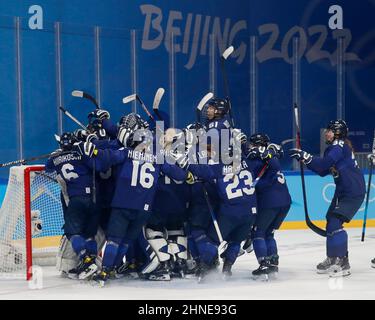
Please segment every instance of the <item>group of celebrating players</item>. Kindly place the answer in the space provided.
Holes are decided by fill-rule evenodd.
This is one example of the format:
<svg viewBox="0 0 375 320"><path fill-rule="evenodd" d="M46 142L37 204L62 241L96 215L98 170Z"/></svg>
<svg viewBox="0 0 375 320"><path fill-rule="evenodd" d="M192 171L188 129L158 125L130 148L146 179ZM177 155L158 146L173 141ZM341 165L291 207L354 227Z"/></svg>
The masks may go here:
<svg viewBox="0 0 375 320"><path fill-rule="evenodd" d="M89 114L88 130L79 129L56 137L60 146L46 162L46 173L56 172L61 188L61 198L64 215L64 236L61 244L58 263L60 271L70 278L90 281L103 285L109 280L126 277L154 280L169 280L174 277L197 277L198 281L205 281L208 275L218 271L222 259L222 276L226 279L232 275L232 267L239 255L254 251L260 267L251 273L254 278L267 279L277 274L279 263L278 251L274 233L281 226L291 206L291 198L280 164L283 153L282 146L271 142L266 134L258 133L247 138L240 130L233 128L229 116L230 105L228 99L212 98L205 104L205 120L191 124L181 130L169 128L168 115L161 111L149 118L161 120L163 125L142 119L140 115L133 113L123 116L116 125L112 122L108 110L97 109ZM351 220L360 207L365 196L365 183L363 175L356 163L350 143L347 139L348 129L344 120L330 121L326 131L327 148L323 157L319 158L299 149L290 149L290 156L302 162L310 169L322 176L332 174L336 184L336 191L327 215L327 258L317 266L317 272L338 276L349 275L348 238L342 224ZM225 146L224 137L230 142Z"/></svg>

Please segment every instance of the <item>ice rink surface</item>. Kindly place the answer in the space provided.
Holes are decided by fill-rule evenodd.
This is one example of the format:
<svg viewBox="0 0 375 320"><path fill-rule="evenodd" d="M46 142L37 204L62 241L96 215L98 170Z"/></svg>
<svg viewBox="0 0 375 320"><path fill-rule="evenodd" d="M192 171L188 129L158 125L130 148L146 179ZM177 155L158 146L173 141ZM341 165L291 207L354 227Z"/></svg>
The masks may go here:
<svg viewBox="0 0 375 320"><path fill-rule="evenodd" d="M276 236L279 244L280 264L280 271L277 279L266 282L255 281L250 278L251 271L257 267L257 262L253 253L244 255L239 258L233 268L233 278L225 282L217 275L207 283L199 284L193 279L181 279L168 282L157 282L123 279L109 282L105 288L94 287L87 283L61 278L53 267L43 268L43 289L31 290L25 280L0 280L0 299L79 299L100 300L109 299L166 300L170 299L185 300L225 300L238 299L242 300L267 299L375 299L375 269L371 267L371 259L375 257L375 229L368 229L365 243L360 242L361 229L348 229L350 260L352 274L348 277L342 278L330 278L326 275L318 275L315 271L316 264L325 258L325 240L309 230L293 230L279 231Z"/></svg>

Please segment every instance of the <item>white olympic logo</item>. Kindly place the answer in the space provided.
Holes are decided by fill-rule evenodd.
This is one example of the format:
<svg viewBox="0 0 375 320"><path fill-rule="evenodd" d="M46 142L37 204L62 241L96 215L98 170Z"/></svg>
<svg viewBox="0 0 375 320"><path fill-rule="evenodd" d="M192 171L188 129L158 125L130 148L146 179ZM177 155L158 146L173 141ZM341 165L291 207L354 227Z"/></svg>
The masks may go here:
<svg viewBox="0 0 375 320"><path fill-rule="evenodd" d="M327 190L332 187L333 188L335 188L336 187L334 183L329 183L325 185L322 191L322 195L325 202L330 203L331 203L332 199L332 197L330 198L328 194L327 196ZM373 196L369 199L369 203L371 203L375 201L375 184L371 183L371 187L370 194ZM365 206L365 200L363 204L363 205L359 210L359 211L363 211Z"/></svg>

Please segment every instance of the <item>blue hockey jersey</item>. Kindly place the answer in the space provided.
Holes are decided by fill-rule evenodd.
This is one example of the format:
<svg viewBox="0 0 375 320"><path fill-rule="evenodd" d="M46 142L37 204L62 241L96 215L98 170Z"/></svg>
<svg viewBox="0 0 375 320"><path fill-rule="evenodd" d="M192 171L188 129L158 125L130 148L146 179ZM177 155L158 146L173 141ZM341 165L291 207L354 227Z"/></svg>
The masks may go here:
<svg viewBox="0 0 375 320"><path fill-rule="evenodd" d="M57 152L52 155L47 161L45 167L46 172L52 172L56 171L58 175L58 181L62 184L63 194L69 197L90 195L92 194L93 180L93 167L95 162L95 169L97 172L106 171L113 165L120 163L124 161L124 155L120 152L109 150L99 150L96 156L90 158L75 151Z"/></svg>
<svg viewBox="0 0 375 320"><path fill-rule="evenodd" d="M257 213L257 204L255 192L255 188L252 186L254 174L253 175L253 170L245 161L241 161L241 167L234 172L233 166L230 166L221 164L209 165L190 165L189 170L195 175L207 181L214 181L217 189L220 200L220 213L228 215L233 215L240 216Z"/></svg>
<svg viewBox="0 0 375 320"><path fill-rule="evenodd" d="M190 187L186 182L182 181L177 181L168 177L162 173L158 180L156 189L156 193L153 204L153 210L165 213L171 213L184 212L188 208L190 197Z"/></svg>
<svg viewBox="0 0 375 320"><path fill-rule="evenodd" d="M324 153L323 158L317 157L313 157L311 162L307 166L307 167L321 176L325 176L332 173L336 186L336 190L335 194L339 197L356 197L363 196L366 191L364 176L359 168L354 156L354 154L350 147L342 140L335 140L332 144L328 146Z"/></svg>
<svg viewBox="0 0 375 320"><path fill-rule="evenodd" d="M281 171L281 166L279 160L274 157L269 161L269 166L259 181L256 186L256 190L258 209L274 208L281 207L285 207L291 205L291 199L286 182L285 176ZM255 166L255 170L258 176L265 163L265 162L260 159L255 159L253 160L246 160L251 166Z"/></svg>
<svg viewBox="0 0 375 320"><path fill-rule="evenodd" d="M135 150L125 148L124 151L126 159L124 163L115 167L114 171L116 182L116 187L111 206L117 208L125 208L138 210L151 211L157 184L160 174L163 173L168 176L179 181L184 181L186 178L186 172L175 165L171 165L166 163L162 164L158 164L156 160L156 155Z"/></svg>

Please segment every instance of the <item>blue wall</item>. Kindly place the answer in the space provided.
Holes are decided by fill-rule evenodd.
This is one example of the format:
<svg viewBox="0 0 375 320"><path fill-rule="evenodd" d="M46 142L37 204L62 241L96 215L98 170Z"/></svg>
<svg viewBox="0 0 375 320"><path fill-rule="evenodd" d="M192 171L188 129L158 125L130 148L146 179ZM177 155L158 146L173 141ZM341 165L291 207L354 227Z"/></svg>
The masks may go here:
<svg viewBox="0 0 375 320"><path fill-rule="evenodd" d="M255 1L237 0L235 5L229 6L225 0L182 1L68 0L11 1L0 0L0 143L1 147L0 163L19 158L22 149L25 157L48 153L56 147L52 134L59 131L56 43L55 21L61 21L61 62L62 104L84 122L92 105L72 98L69 93L74 89L81 88L101 97L102 106L110 110L114 120L129 109L121 103L121 98L133 92L132 83L133 67L137 72L137 88L147 104L151 103L155 90L162 86L168 91L160 107L168 112L172 101L175 105L176 125L183 126L194 119L193 109L201 97L211 89L221 96L223 89L217 54L232 42L237 49L234 57L228 61L229 80L236 124L249 134L251 130L250 104L250 87L256 84L257 100L257 130L268 132L272 139L279 142L292 137L292 114L293 90L291 57L293 36L299 35L302 45L306 39L306 45L301 52L301 92L302 128L305 148L314 153L319 153L319 129L336 116L337 90L336 36L328 27L328 7L333 4L341 4L344 11L344 35L349 40L345 58L345 106L346 118L353 133L355 148L360 151L367 151L373 135L375 112L375 98L372 86L374 79L374 62L372 58L375 30L372 22L375 11L373 1L365 0L358 2L347 0L312 0L286 1L269 0ZM44 30L29 30L29 7L36 4L43 8ZM257 83L250 82L250 36L257 36ZM20 16L20 78L18 78L16 59L17 47L14 16ZM100 26L100 64L96 59L94 26ZM175 56L169 48L167 26L173 26L175 35ZM132 46L131 29L136 30L136 64L132 64ZM21 112L17 111L17 79L21 85ZM62 130L73 130L76 126L64 118L62 122ZM214 48L210 47L209 34L218 33ZM7 178L7 170L0 170L0 177ZM210 49L214 49L214 59L210 59ZM97 70L100 70L100 83L97 82ZM285 161L284 165L287 169L292 162ZM170 68L173 62L175 68L173 74ZM159 17L162 34L158 28Z"/></svg>

